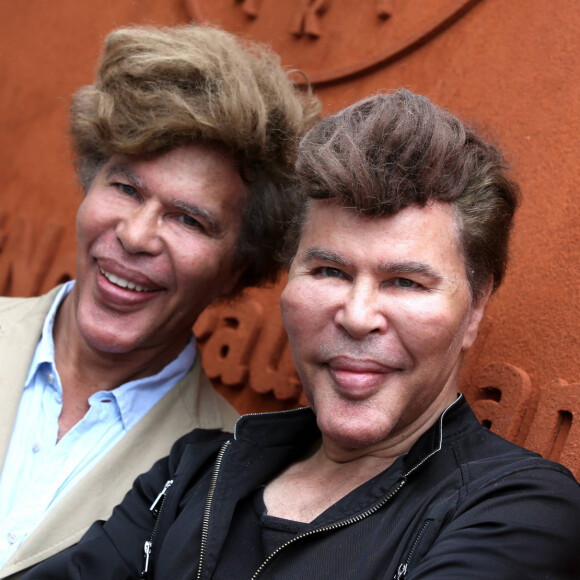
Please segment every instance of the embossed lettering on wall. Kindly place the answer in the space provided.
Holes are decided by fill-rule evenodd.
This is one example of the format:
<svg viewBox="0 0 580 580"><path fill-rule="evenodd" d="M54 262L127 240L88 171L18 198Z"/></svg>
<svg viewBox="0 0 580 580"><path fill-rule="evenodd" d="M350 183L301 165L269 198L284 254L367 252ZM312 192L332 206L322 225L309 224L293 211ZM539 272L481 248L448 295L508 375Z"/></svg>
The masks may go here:
<svg viewBox="0 0 580 580"><path fill-rule="evenodd" d="M290 29L291 33L298 37L306 34L316 38L320 36L321 32L321 22L323 14L330 8L332 0L302 0L296 9L295 15ZM249 19L256 19L260 14L260 10L263 0L235 0L242 11ZM376 15L381 19L386 19L393 15L395 0L376 0ZM199 20L205 20L205 12L203 8L203 3L198 0L185 0L185 4L192 18Z"/></svg>
<svg viewBox="0 0 580 580"><path fill-rule="evenodd" d="M291 32L295 37L300 37L305 34L313 38L319 38L322 32L321 17L327 10L330 4L330 0L307 0L306 5L299 10L291 27Z"/></svg>
<svg viewBox="0 0 580 580"><path fill-rule="evenodd" d="M394 0L377 0L377 15L381 18L385 19L390 17L393 13L394 7Z"/></svg>
<svg viewBox="0 0 580 580"><path fill-rule="evenodd" d="M423 45L453 24L481 0L379 0L357 3L347 3L334 0L302 0L298 1L260 0L182 0L191 19L200 22L216 23L228 30L271 45L278 54L282 55L285 63L306 73L312 84L341 80L379 66L385 66Z"/></svg>
<svg viewBox="0 0 580 580"><path fill-rule="evenodd" d="M259 14L260 6L262 0L238 0L238 4L241 4L243 12L250 18L256 18Z"/></svg>
<svg viewBox="0 0 580 580"><path fill-rule="evenodd" d="M286 401L288 408L307 403L303 398L300 383L293 362L286 334L283 327L278 306L274 304L265 306L258 298L259 293L254 291L253 296L241 302L208 308L199 318L194 328L203 357L204 368L211 380L233 389L248 388L261 395L272 394L278 401Z"/></svg>
<svg viewBox="0 0 580 580"><path fill-rule="evenodd" d="M555 461L561 462L573 472L576 478L580 478L580 421L578 415L580 411L580 383L570 383L557 379L546 385L534 385L525 371L505 363L491 363L479 372L471 386L466 391L466 396L479 420L493 431L508 439Z"/></svg>

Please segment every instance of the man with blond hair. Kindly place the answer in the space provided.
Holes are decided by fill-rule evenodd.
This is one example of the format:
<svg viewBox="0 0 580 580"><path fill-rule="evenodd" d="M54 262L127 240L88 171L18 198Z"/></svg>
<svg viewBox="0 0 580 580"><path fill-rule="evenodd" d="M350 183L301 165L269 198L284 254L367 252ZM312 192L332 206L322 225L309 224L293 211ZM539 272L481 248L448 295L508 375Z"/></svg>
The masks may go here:
<svg viewBox="0 0 580 580"><path fill-rule="evenodd" d="M197 427L231 430L238 415L212 388L204 373L191 329L200 313L214 300L236 297L247 287L274 281L280 268L275 256L284 228L294 213L293 170L297 141L318 115L319 103L310 94L294 87L280 66L279 59L264 47L243 42L218 29L191 25L172 28L136 27L116 30L107 37L95 83L74 94L71 110L71 131L79 178L85 194L77 216L78 252L76 280L35 299L0 298L0 388L3 401L0 416L1 479L0 494L0 578L16 578L24 570L76 542L94 520L108 517L136 476L169 452L173 440Z"/></svg>

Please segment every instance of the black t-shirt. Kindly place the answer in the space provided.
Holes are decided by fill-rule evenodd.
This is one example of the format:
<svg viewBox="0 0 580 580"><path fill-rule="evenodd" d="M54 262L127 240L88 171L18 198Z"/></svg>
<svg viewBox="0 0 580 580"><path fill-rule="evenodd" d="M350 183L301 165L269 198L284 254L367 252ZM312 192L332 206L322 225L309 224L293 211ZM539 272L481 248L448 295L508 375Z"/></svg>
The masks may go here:
<svg viewBox="0 0 580 580"><path fill-rule="evenodd" d="M271 553L295 536L306 527L305 523L273 517L266 514L266 508L263 498L264 487L260 487L239 503L235 510L231 526L214 575L215 580L249 579Z"/></svg>

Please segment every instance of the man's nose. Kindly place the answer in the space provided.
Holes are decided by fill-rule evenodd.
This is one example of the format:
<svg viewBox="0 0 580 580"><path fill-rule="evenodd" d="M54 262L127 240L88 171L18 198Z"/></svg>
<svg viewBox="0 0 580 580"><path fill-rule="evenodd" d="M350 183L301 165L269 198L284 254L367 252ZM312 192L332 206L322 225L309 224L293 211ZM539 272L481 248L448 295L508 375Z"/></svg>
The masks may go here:
<svg viewBox="0 0 580 580"><path fill-rule="evenodd" d="M146 254L155 255L161 252L162 246L162 241L160 235L160 218L155 208L145 203L134 209L126 213L118 222L116 228L116 235L122 246L128 253L135 254Z"/></svg>
<svg viewBox="0 0 580 580"><path fill-rule="evenodd" d="M372 287L371 283L355 283L349 289L342 301L336 313L335 321L353 338L361 339L372 333L376 333L380 334L386 332L387 328L387 319L382 309L382 303L380 295L380 289Z"/></svg>

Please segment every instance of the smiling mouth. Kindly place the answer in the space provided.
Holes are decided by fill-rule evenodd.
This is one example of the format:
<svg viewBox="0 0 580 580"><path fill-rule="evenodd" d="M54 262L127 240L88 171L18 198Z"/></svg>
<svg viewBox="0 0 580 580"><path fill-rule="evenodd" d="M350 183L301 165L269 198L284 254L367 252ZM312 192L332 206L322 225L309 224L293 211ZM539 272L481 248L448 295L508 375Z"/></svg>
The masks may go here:
<svg viewBox="0 0 580 580"><path fill-rule="evenodd" d="M146 288L127 280L113 274L105 271L101 268L99 268L100 272L109 282L118 287L136 292L141 292L150 293L155 291L154 289L150 289Z"/></svg>
<svg viewBox="0 0 580 580"><path fill-rule="evenodd" d="M336 371L367 374L381 374L390 373L398 370L398 367L372 360L362 359L352 359L348 357L338 356L328 361L327 363L330 368Z"/></svg>
<svg viewBox="0 0 580 580"><path fill-rule="evenodd" d="M401 368L382 363L371 359L353 359L349 357L339 356L333 358L326 363L329 372L332 377L335 384L344 396L353 399L365 398L381 387L388 378L400 372Z"/></svg>

